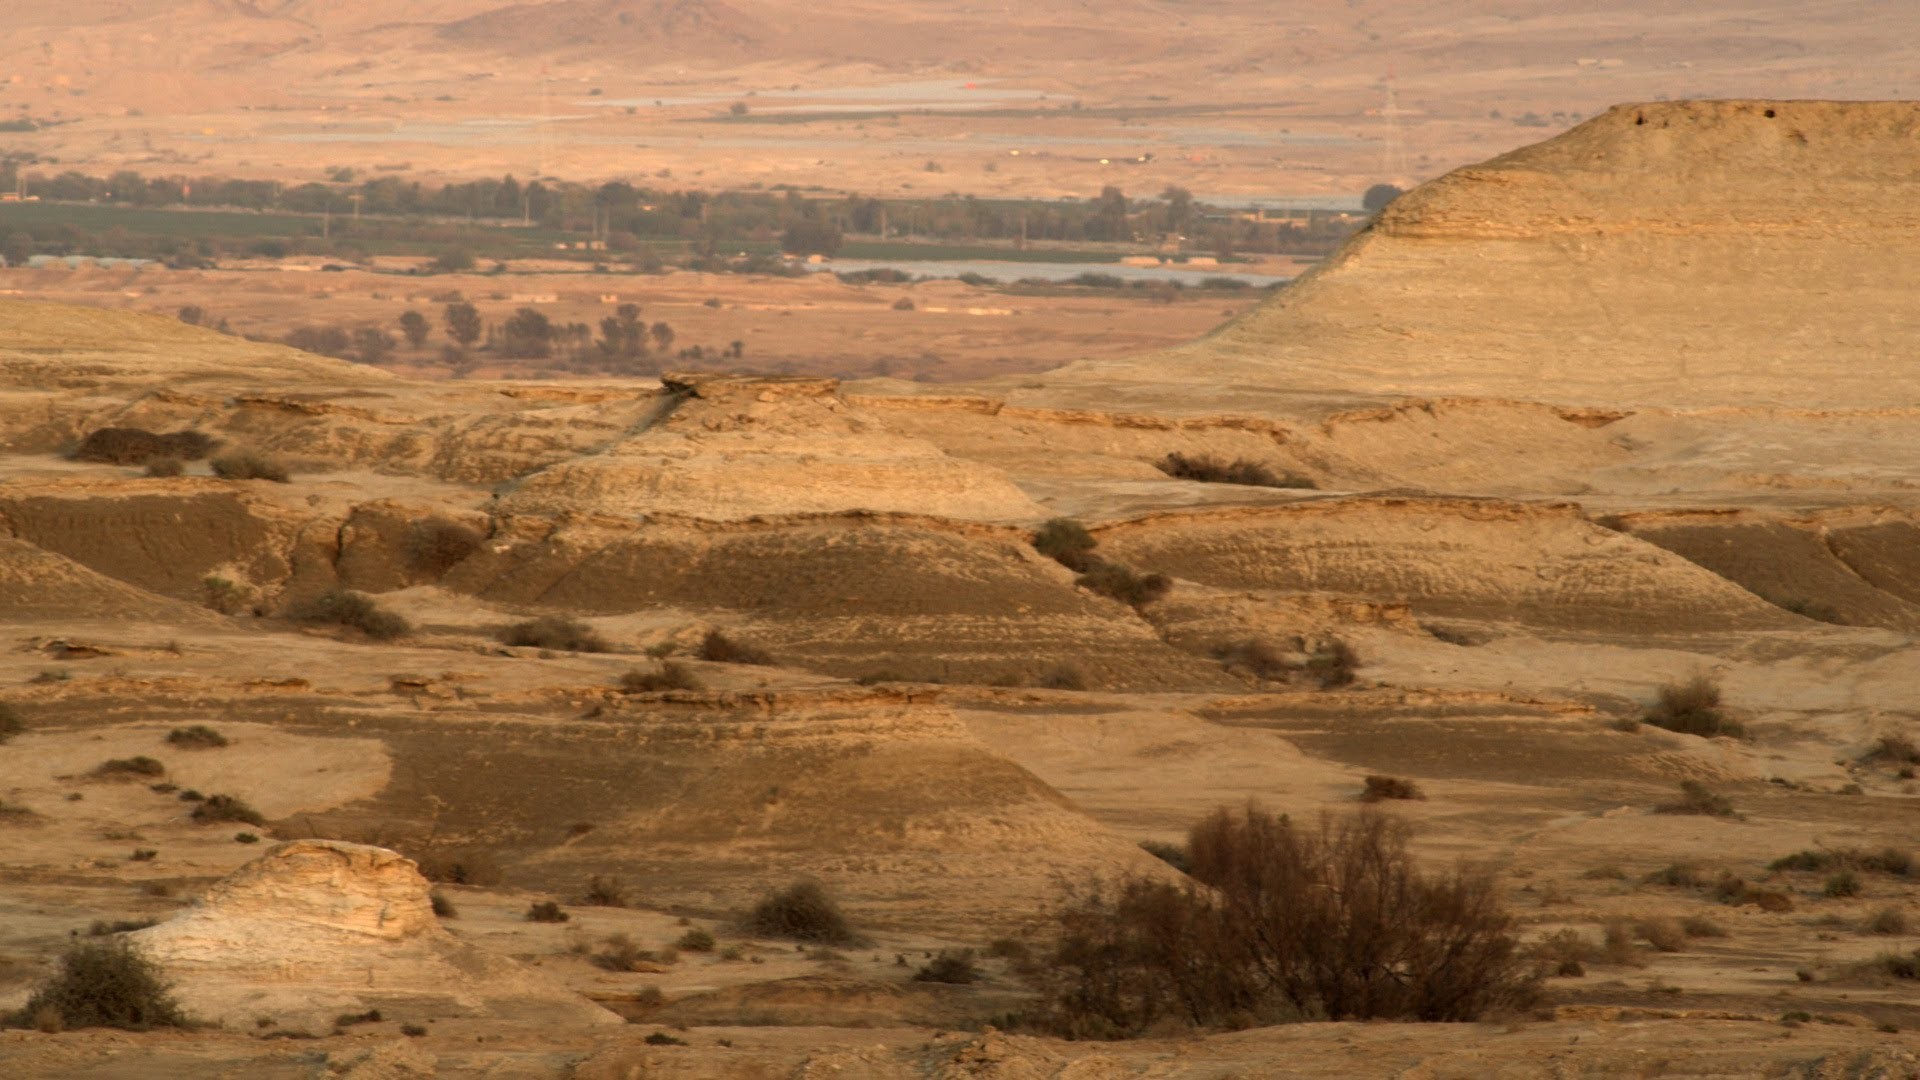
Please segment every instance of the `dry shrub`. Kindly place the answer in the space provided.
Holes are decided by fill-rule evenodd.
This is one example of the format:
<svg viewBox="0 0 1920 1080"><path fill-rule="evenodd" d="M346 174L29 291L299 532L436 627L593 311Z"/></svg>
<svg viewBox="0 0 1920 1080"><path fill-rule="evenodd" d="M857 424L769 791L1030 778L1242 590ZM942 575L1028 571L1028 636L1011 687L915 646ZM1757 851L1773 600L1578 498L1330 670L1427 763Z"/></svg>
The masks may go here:
<svg viewBox="0 0 1920 1080"><path fill-rule="evenodd" d="M1656 805L1653 809L1655 813L1678 815L1702 815L1724 817L1734 817L1736 813L1729 799L1711 791L1698 781L1685 779L1680 786L1680 797L1674 801Z"/></svg>
<svg viewBox="0 0 1920 1080"><path fill-rule="evenodd" d="M221 748L229 745L229 740L214 729L205 725L194 725L190 727L173 729L166 738L167 743L176 747L188 750Z"/></svg>
<svg viewBox="0 0 1920 1080"><path fill-rule="evenodd" d="M818 882L800 881L782 890L769 892L756 905L745 922L745 928L752 934L833 945L851 945L859 940L838 905Z"/></svg>
<svg viewBox="0 0 1920 1080"><path fill-rule="evenodd" d="M594 629L583 621L560 615L549 615L509 625L498 632L498 639L506 645L591 653L601 653L609 650L609 645Z"/></svg>
<svg viewBox="0 0 1920 1080"><path fill-rule="evenodd" d="M141 465L157 459L196 460L206 456L216 444L212 438L195 430L159 434L136 428L103 428L89 433L72 453L75 460L123 465Z"/></svg>
<svg viewBox="0 0 1920 1080"><path fill-rule="evenodd" d="M1903 909L1890 906L1879 910L1870 917L1864 927L1869 933L1885 935L1902 935L1908 933L1909 921Z"/></svg>
<svg viewBox="0 0 1920 1080"><path fill-rule="evenodd" d="M414 524L408 542L408 557L415 571L437 579L479 549L485 538L479 530L464 524L442 518L430 518Z"/></svg>
<svg viewBox="0 0 1920 1080"><path fill-rule="evenodd" d="M213 473L222 479L237 480L258 479L281 483L290 483L291 475L287 466L278 460L251 450L237 450L214 458L210 463Z"/></svg>
<svg viewBox="0 0 1920 1080"><path fill-rule="evenodd" d="M624 885L616 879L596 875L591 877L583 901L591 906L616 907L626 907L626 898Z"/></svg>
<svg viewBox="0 0 1920 1080"><path fill-rule="evenodd" d="M183 464L179 459L171 457L162 457L153 459L147 463L144 473L148 478L169 478L178 477L184 474L185 468Z"/></svg>
<svg viewBox="0 0 1920 1080"><path fill-rule="evenodd" d="M1642 718L1645 723L1673 731L1706 737L1725 736L1739 738L1745 735L1743 726L1727 717L1721 710L1722 696L1719 686L1704 676L1696 676L1684 684L1671 684L1661 688L1657 701Z"/></svg>
<svg viewBox="0 0 1920 1080"><path fill-rule="evenodd" d="M1599 962L1603 957L1600 948L1577 931L1570 929L1563 929L1535 943L1527 953L1541 963L1545 971L1558 977L1584 977L1586 964Z"/></svg>
<svg viewBox="0 0 1920 1080"><path fill-rule="evenodd" d="M1074 571L1085 572L1092 564L1092 554L1098 543L1080 522L1071 519L1055 518L1044 523L1033 537L1032 544L1039 553Z"/></svg>
<svg viewBox="0 0 1920 1080"><path fill-rule="evenodd" d="M440 918L458 918L458 910L452 900L439 890L433 890L430 894L430 903L433 914Z"/></svg>
<svg viewBox="0 0 1920 1080"><path fill-rule="evenodd" d="M1761 910L1775 913L1790 912L1794 910L1794 905L1790 896L1783 892L1772 890L1751 890L1746 899L1757 905Z"/></svg>
<svg viewBox="0 0 1920 1080"><path fill-rule="evenodd" d="M265 818L255 809L239 798L221 794L216 794L199 801L191 815L194 821L202 823L236 822L258 826L265 825Z"/></svg>
<svg viewBox="0 0 1920 1080"><path fill-rule="evenodd" d="M618 972L632 972L644 970L646 965L657 962L657 955L642 948L626 933L619 933L608 936L603 942L603 949L592 956L592 962L603 969Z"/></svg>
<svg viewBox="0 0 1920 1080"><path fill-rule="evenodd" d="M1602 960L1610 965L1644 967L1644 961L1634 943L1634 931L1624 919L1615 918L1607 921L1603 927Z"/></svg>
<svg viewBox="0 0 1920 1080"><path fill-rule="evenodd" d="M1167 577L1156 573L1140 574L1120 564L1094 560L1084 574L1076 578L1076 585L1137 608L1166 596L1171 589L1172 583Z"/></svg>
<svg viewBox="0 0 1920 1080"><path fill-rule="evenodd" d="M716 629L709 631L702 641L699 652L700 659L712 662L764 666L775 664L773 656L764 649L733 639Z"/></svg>
<svg viewBox="0 0 1920 1080"><path fill-rule="evenodd" d="M1767 868L1773 871L1828 872L1842 869L1883 873L1898 877L1914 877L1916 865L1911 853L1904 849L1888 846L1875 852L1856 848L1807 849L1776 859Z"/></svg>
<svg viewBox="0 0 1920 1080"><path fill-rule="evenodd" d="M1277 473L1266 465L1243 457L1229 462L1207 455L1190 456L1175 452L1155 463L1159 470L1171 477L1206 482L1278 488L1313 489L1317 485L1309 478L1293 472Z"/></svg>
<svg viewBox="0 0 1920 1080"><path fill-rule="evenodd" d="M1362 801L1371 803L1386 800L1422 800L1426 796L1413 781L1402 778L1375 774L1364 777L1364 790L1361 796Z"/></svg>
<svg viewBox="0 0 1920 1080"><path fill-rule="evenodd" d="M1721 925L1706 917L1697 915L1684 918L1680 924L1687 937L1694 938L1719 938L1728 936L1728 931Z"/></svg>
<svg viewBox="0 0 1920 1080"><path fill-rule="evenodd" d="M1920 950L1905 954L1886 952L1877 955L1869 960L1853 965L1848 973L1856 977L1865 977L1875 981L1886 978L1902 980L1920 980Z"/></svg>
<svg viewBox="0 0 1920 1080"><path fill-rule="evenodd" d="M1047 1024L1069 1036L1116 1037L1138 1035L1166 1023L1204 1027L1298 1019L1459 1021L1532 1000L1538 980L1518 950L1510 917L1498 906L1491 875L1463 868L1427 875L1419 871L1407 850L1405 827L1370 811L1305 829L1253 805L1239 813L1219 810L1189 832L1193 882L1175 883L1139 876L1072 889L1058 911L1059 939L1045 980Z"/></svg>
<svg viewBox="0 0 1920 1080"><path fill-rule="evenodd" d="M127 759L109 759L93 769L90 775L98 779L117 780L131 780L163 776L166 771L164 764L153 758L145 756L138 756Z"/></svg>
<svg viewBox="0 0 1920 1080"><path fill-rule="evenodd" d="M1658 917L1643 920L1635 926L1635 933L1659 951L1669 953L1681 951L1685 946L1688 936L1679 920L1669 917Z"/></svg>
<svg viewBox="0 0 1920 1080"><path fill-rule="evenodd" d="M422 875L430 881L441 883L475 886L490 886L500 883L502 874L497 858L487 849L475 847L430 847L413 857Z"/></svg>
<svg viewBox="0 0 1920 1080"><path fill-rule="evenodd" d="M1306 673L1318 682L1322 689L1331 689L1351 685L1355 680L1359 659L1357 654L1344 640L1332 639L1307 659Z"/></svg>
<svg viewBox="0 0 1920 1080"><path fill-rule="evenodd" d="M17 708L8 703L0 702L0 745L8 742L27 730L27 724Z"/></svg>
<svg viewBox="0 0 1920 1080"><path fill-rule="evenodd" d="M691 952L707 953L714 951L717 944L713 934L706 929L696 928L688 931L673 944L675 948Z"/></svg>
<svg viewBox="0 0 1920 1080"><path fill-rule="evenodd" d="M1883 761L1898 765L1913 765L1920 764L1920 748L1912 740L1901 734L1889 734L1881 737L1861 760L1866 761Z"/></svg>
<svg viewBox="0 0 1920 1080"><path fill-rule="evenodd" d="M341 626L357 630L375 641L390 641L406 635L413 628L403 617L380 608L373 599L362 593L335 588L324 593L296 609L293 617L306 622Z"/></svg>
<svg viewBox="0 0 1920 1080"><path fill-rule="evenodd" d="M1089 681L1084 671L1079 666L1069 663L1064 663L1056 666L1038 680L1036 685L1041 688L1071 691L1085 691L1089 689Z"/></svg>
<svg viewBox="0 0 1920 1080"><path fill-rule="evenodd" d="M943 950L927 964L919 968L912 977L913 981L960 985L972 984L981 978L974 949Z"/></svg>
<svg viewBox="0 0 1920 1080"><path fill-rule="evenodd" d="M558 903L553 901L536 901L531 904L525 915L527 921L546 923L562 923L570 920L570 915L564 911Z"/></svg>
<svg viewBox="0 0 1920 1080"><path fill-rule="evenodd" d="M676 661L667 661L662 663L658 671L646 672L633 668L621 676L619 687L623 693L659 692L672 690L695 691L704 690L704 685L687 665Z"/></svg>
<svg viewBox="0 0 1920 1080"><path fill-rule="evenodd" d="M1861 891L1859 876L1851 869L1843 869L1827 878L1823 886L1824 895L1830 898L1848 898L1858 896Z"/></svg>
<svg viewBox="0 0 1920 1080"><path fill-rule="evenodd" d="M103 940L76 940L66 949L53 976L35 990L21 1011L20 1018L44 1029L51 1020L63 1028L110 1027L142 1031L158 1026L186 1026L187 1019L171 995L158 966L123 938Z"/></svg>

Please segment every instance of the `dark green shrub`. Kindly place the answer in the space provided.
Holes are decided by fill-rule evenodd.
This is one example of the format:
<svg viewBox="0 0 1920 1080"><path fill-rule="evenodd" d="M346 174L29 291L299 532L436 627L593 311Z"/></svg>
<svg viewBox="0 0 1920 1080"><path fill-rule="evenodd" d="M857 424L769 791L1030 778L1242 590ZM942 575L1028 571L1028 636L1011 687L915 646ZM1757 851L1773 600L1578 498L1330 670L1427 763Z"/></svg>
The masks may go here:
<svg viewBox="0 0 1920 1080"><path fill-rule="evenodd" d="M1645 723L1673 731L1706 737L1725 736L1739 738L1745 735L1743 726L1727 717L1721 710L1722 696L1720 688L1704 676L1697 676L1683 684L1672 684L1661 688L1657 702L1642 718Z"/></svg>
<svg viewBox="0 0 1920 1080"><path fill-rule="evenodd" d="M687 665L676 661L664 661L656 672L644 672L637 669L628 670L620 679L620 689L626 693L660 692L673 690L699 691L704 689L704 685Z"/></svg>
<svg viewBox="0 0 1920 1080"><path fill-rule="evenodd" d="M609 644L587 624L579 620L559 615L549 615L507 626L498 633L499 640L508 645L578 652L599 653L609 651Z"/></svg>
<svg viewBox="0 0 1920 1080"><path fill-rule="evenodd" d="M1725 817L1733 817L1736 813L1730 800L1725 797L1711 791L1698 781L1685 779L1680 786L1680 797L1674 801L1656 805L1653 809L1655 813L1682 815L1703 815Z"/></svg>
<svg viewBox="0 0 1920 1080"><path fill-rule="evenodd" d="M773 656L763 649L732 639L717 629L710 630L703 640L699 652L700 659L712 662L751 665L771 665L775 662Z"/></svg>
<svg viewBox="0 0 1920 1080"><path fill-rule="evenodd" d="M205 725L194 725L190 727L173 729L165 739L169 744L184 749L205 749L220 748L229 745L229 740L215 729Z"/></svg>
<svg viewBox="0 0 1920 1080"><path fill-rule="evenodd" d="M342 626L359 631L369 638L378 641L391 641L411 632L411 626L403 617L380 608L373 599L361 593L343 589L328 590L296 610L295 617L304 622Z"/></svg>
<svg viewBox="0 0 1920 1080"><path fill-rule="evenodd" d="M1244 458L1228 462L1206 455L1190 456L1175 452L1155 463L1157 468L1171 477L1206 482L1278 488L1311 489L1317 487L1311 479L1295 473L1277 473L1264 464Z"/></svg>
<svg viewBox="0 0 1920 1080"><path fill-rule="evenodd" d="M1095 561L1088 570L1076 579L1077 585L1136 608L1163 598L1171 590L1172 582L1163 575L1153 573L1141 575L1120 564Z"/></svg>
<svg viewBox="0 0 1920 1080"><path fill-rule="evenodd" d="M260 826L265 825L265 819L259 812L242 800L231 796L216 794L198 802L191 816L194 821L204 823L235 822Z"/></svg>
<svg viewBox="0 0 1920 1080"><path fill-rule="evenodd" d="M838 905L819 883L811 881L800 881L782 890L770 892L757 903L746 921L746 929L753 934L816 943L842 945L854 943L858 940Z"/></svg>
<svg viewBox="0 0 1920 1080"><path fill-rule="evenodd" d="M51 979L36 989L21 1011L22 1018L41 1023L44 1016L55 1016L64 1028L110 1027L141 1031L158 1026L185 1026L187 1021L155 964L123 938L104 940L77 940L68 947Z"/></svg>
<svg viewBox="0 0 1920 1080"><path fill-rule="evenodd" d="M1068 568L1080 572L1088 571L1092 562L1091 555L1098 543L1080 522L1071 519L1057 518L1045 522L1035 534L1032 543L1038 552Z"/></svg>
<svg viewBox="0 0 1920 1080"><path fill-rule="evenodd" d="M1397 777L1375 774L1364 777L1364 789L1360 799L1365 802L1376 802L1386 800L1420 800L1425 798L1424 794L1413 781Z"/></svg>
<svg viewBox="0 0 1920 1080"><path fill-rule="evenodd" d="M254 833L244 831L236 834L234 838L235 842L243 844L252 844L260 842L260 837Z"/></svg>
<svg viewBox="0 0 1920 1080"><path fill-rule="evenodd" d="M286 465L278 460L251 450L237 450L214 458L210 463L213 473L222 479L235 480L247 480L258 479L281 483L290 483L291 474Z"/></svg>
<svg viewBox="0 0 1920 1080"><path fill-rule="evenodd" d="M914 981L959 985L969 985L979 980L980 974L973 949L943 950L927 964L919 968L912 977Z"/></svg>

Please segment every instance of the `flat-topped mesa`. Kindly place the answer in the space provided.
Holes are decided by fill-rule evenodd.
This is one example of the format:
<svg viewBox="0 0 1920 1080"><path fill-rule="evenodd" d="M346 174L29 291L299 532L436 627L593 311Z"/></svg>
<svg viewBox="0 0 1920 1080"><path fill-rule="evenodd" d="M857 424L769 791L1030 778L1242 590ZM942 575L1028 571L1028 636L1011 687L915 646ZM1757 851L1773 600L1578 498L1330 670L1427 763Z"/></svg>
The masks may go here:
<svg viewBox="0 0 1920 1080"><path fill-rule="evenodd" d="M1117 396L1152 383L1167 400L1186 393L1222 408L1290 395L1328 398L1421 396L1496 398L1585 406L1704 408L1876 409L1919 402L1920 251L1920 104L1907 102L1700 101L1621 106L1550 140L1450 173L1400 197L1336 256L1215 336L1167 354L1073 365L1049 381Z"/></svg>

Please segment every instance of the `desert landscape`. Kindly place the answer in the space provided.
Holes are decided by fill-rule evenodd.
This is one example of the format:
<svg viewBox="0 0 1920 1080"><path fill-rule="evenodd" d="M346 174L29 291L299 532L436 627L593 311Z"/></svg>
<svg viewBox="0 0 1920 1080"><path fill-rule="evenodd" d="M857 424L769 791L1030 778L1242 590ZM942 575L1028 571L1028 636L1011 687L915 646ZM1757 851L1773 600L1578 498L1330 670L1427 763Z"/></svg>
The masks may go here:
<svg viewBox="0 0 1920 1080"><path fill-rule="evenodd" d="M0 13L1 105L35 121L6 137L18 173L190 172L303 183L350 157L445 185L517 171L568 183L817 184L835 201L925 179L931 139L955 196L1092 199L1108 173L1062 156L987 169L969 131L1070 132L1075 146L1161 145L1108 217L1122 233L1058 241L1056 276L865 273L843 255L807 262L804 201L738 256L686 246L534 254L500 226L425 243L401 214L339 251L332 210L266 249L117 261L36 251L0 277L0 1071L30 1077L1048 1078L1919 1077L1920 515L1920 378L1920 105L1901 99L1917 14L1872 3L1570 16L1546 5L1305 4L1284 18L1259 5L858 5L813 18L783 4L419 1L394 12L350 3L99 3ZM1177 197L1336 195L1351 208L1378 181L1411 189L1337 227L1330 254L1167 251ZM528 108L586 113L460 149L416 134ZM1224 134L1284 124L1324 135L1292 170ZM632 99L658 96L644 172L607 152ZM197 213L183 198L160 209L47 197L48 212L150 213L155 236ZM772 148L802 129L845 141L832 168ZM554 235L609 237L618 226L560 208ZM953 81L995 93L992 118L946 101ZM1381 166L1386 118L1412 153L1404 175ZM966 260L1029 258L1027 247L982 236ZM1409 116L1378 117L1386 60ZM323 113L341 140L280 139ZM1559 131L1490 119L1524 107Z"/></svg>

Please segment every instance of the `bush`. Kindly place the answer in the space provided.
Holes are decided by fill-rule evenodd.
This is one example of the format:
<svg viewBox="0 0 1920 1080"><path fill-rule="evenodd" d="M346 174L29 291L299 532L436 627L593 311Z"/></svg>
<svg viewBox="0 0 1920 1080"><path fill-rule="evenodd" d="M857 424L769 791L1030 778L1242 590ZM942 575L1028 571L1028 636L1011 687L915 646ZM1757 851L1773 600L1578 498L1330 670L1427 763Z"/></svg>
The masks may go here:
<svg viewBox="0 0 1920 1080"><path fill-rule="evenodd" d="M592 962L603 969L618 972L631 972L643 970L643 965L657 961L655 954L641 948L628 934L621 933L608 936L604 941L604 948L592 957Z"/></svg>
<svg viewBox="0 0 1920 1080"><path fill-rule="evenodd" d="M1293 666L1286 655L1269 643L1254 639L1249 639L1234 643L1216 645L1211 654L1231 671L1241 672L1260 680L1279 682L1290 682Z"/></svg>
<svg viewBox="0 0 1920 1080"><path fill-rule="evenodd" d="M770 653L752 645L734 640L718 630L710 630L702 641L699 652L700 658L711 662L752 665L772 665L775 661Z"/></svg>
<svg viewBox="0 0 1920 1080"><path fill-rule="evenodd" d="M1092 566L1091 555L1098 543L1080 522L1071 519L1055 518L1044 523L1034 536L1032 542L1034 548L1041 554L1072 570L1083 572Z"/></svg>
<svg viewBox="0 0 1920 1080"><path fill-rule="evenodd" d="M1138 574L1121 564L1095 561L1090 568L1076 579L1076 584L1082 587L1137 608L1143 605L1163 598L1171 589L1171 580L1159 574Z"/></svg>
<svg viewBox="0 0 1920 1080"><path fill-rule="evenodd" d="M661 1031L656 1031L646 1036L642 1041L647 1045L660 1046L684 1046L689 1045L687 1041Z"/></svg>
<svg viewBox="0 0 1920 1080"><path fill-rule="evenodd" d="M562 909L556 901L538 901L532 903L525 915L527 921L546 923L558 923L570 921L570 915Z"/></svg>
<svg viewBox="0 0 1920 1080"><path fill-rule="evenodd" d="M1662 688L1656 703L1643 717L1643 722L1672 731L1706 737L1725 736L1739 738L1745 735L1743 726L1725 716L1721 709L1722 695L1719 687L1704 676L1697 676L1684 684L1671 684Z"/></svg>
<svg viewBox="0 0 1920 1080"><path fill-rule="evenodd" d="M1306 665L1307 674L1318 681L1321 689L1331 689L1351 685L1355 680L1359 659L1357 653L1343 640L1333 639L1309 657Z"/></svg>
<svg viewBox="0 0 1920 1080"><path fill-rule="evenodd" d="M1899 765L1911 765L1920 764L1920 748L1910 739L1900 734L1889 734L1878 739L1873 746L1863 757L1862 761L1883 761Z"/></svg>
<svg viewBox="0 0 1920 1080"><path fill-rule="evenodd" d="M1294 473L1278 473L1258 462L1243 458L1228 462L1205 455L1189 456L1174 452L1154 464L1159 470L1171 477L1206 482L1278 488L1311 489L1316 486L1311 479Z"/></svg>
<svg viewBox="0 0 1920 1080"><path fill-rule="evenodd" d="M1182 873L1189 873L1191 866L1191 862L1187 850L1183 845L1150 840L1141 842L1140 847L1146 852Z"/></svg>
<svg viewBox="0 0 1920 1080"><path fill-rule="evenodd" d="M715 951L716 941L713 934L705 929L696 928L688 931L675 942L675 948L691 952L705 953Z"/></svg>
<svg viewBox="0 0 1920 1080"><path fill-rule="evenodd" d="M498 632L499 641L511 646L521 646L577 652L598 653L609 651L608 643L586 623L566 616L549 615L507 626Z"/></svg>
<svg viewBox="0 0 1920 1080"><path fill-rule="evenodd" d="M126 933L142 930L157 925L157 919L142 919L140 920L118 920L114 921L96 920L88 927L88 936L97 937Z"/></svg>
<svg viewBox="0 0 1920 1080"><path fill-rule="evenodd" d="M220 748L229 745L229 740L214 729L205 725L195 725L190 727L173 729L166 738L168 744L185 749L203 749Z"/></svg>
<svg viewBox="0 0 1920 1080"><path fill-rule="evenodd" d="M1635 928L1636 933L1659 951L1671 953L1680 951L1685 947L1687 935L1682 925L1678 920L1668 917L1643 920Z"/></svg>
<svg viewBox="0 0 1920 1080"><path fill-rule="evenodd" d="M391 641L411 632L411 626L403 617L380 608L372 598L362 593L335 588L324 593L296 610L295 617L301 621L341 626L357 630L375 641Z"/></svg>
<svg viewBox="0 0 1920 1080"><path fill-rule="evenodd" d="M1361 796L1362 801L1371 803L1386 800L1420 800L1425 798L1424 794L1413 781L1402 778L1375 774L1364 777L1364 790Z"/></svg>
<svg viewBox="0 0 1920 1080"><path fill-rule="evenodd" d="M23 717L15 707L5 702L0 702L0 744L3 744L24 733L28 728Z"/></svg>
<svg viewBox="0 0 1920 1080"><path fill-rule="evenodd" d="M617 879L606 878L596 875L590 879L583 902L593 906L614 907L626 907L624 887Z"/></svg>
<svg viewBox="0 0 1920 1080"><path fill-rule="evenodd" d="M184 1026L188 1021L171 995L158 966L122 938L102 941L76 940L61 957L56 974L34 991L22 1010L21 1017L45 1024L44 1017L55 1017L63 1028L110 1027L141 1031L158 1026Z"/></svg>
<svg viewBox="0 0 1920 1080"><path fill-rule="evenodd" d="M151 478L171 478L183 475L185 468L182 462L176 458L167 457L153 459L146 464L145 475Z"/></svg>
<svg viewBox="0 0 1920 1080"><path fill-rule="evenodd" d="M1252 805L1238 814L1219 810L1189 832L1194 882L1176 884L1139 876L1071 891L1058 911L1060 936L1044 986L1048 1025L1065 1036L1134 1036L1168 1023L1206 1027L1286 1019L1463 1021L1532 1000L1538 980L1517 948L1510 917L1497 905L1492 876L1463 868L1423 875L1406 849L1406 829L1370 811L1305 829Z"/></svg>
<svg viewBox="0 0 1920 1080"><path fill-rule="evenodd" d="M236 842L244 844L252 844L257 843L261 840L258 835L251 832L241 832L236 834L234 838Z"/></svg>
<svg viewBox="0 0 1920 1080"><path fill-rule="evenodd" d="M832 945L850 945L859 941L838 905L819 883L811 881L800 881L783 890L769 892L756 904L745 924L748 931L758 935Z"/></svg>
<svg viewBox="0 0 1920 1080"><path fill-rule="evenodd" d="M110 759L93 769L91 775L101 779L117 779L128 780L163 776L166 771L164 764L154 758L143 756L138 756L127 759Z"/></svg>
<svg viewBox="0 0 1920 1080"><path fill-rule="evenodd" d="M74 460L123 465L141 465L157 459L197 460L206 456L215 444L213 439L197 431L186 431L164 434L158 434L135 428L103 428L92 432L83 439L73 454Z"/></svg>
<svg viewBox="0 0 1920 1080"><path fill-rule="evenodd" d="M215 475L223 479L236 480L260 479L281 483L289 483L291 477L288 468L277 460L249 450L241 450L222 455L213 459L210 464Z"/></svg>
<svg viewBox="0 0 1920 1080"><path fill-rule="evenodd" d="M458 918L458 911L456 905L442 892L435 890L430 893L430 903L433 914L440 918Z"/></svg>
<svg viewBox="0 0 1920 1080"><path fill-rule="evenodd" d="M417 572L436 579L477 551L484 542L484 536L476 529L457 522L439 518L431 518L414 524L408 544L409 561Z"/></svg>
<svg viewBox="0 0 1920 1080"><path fill-rule="evenodd" d="M973 949L942 950L932 961L918 969L912 977L914 981L959 985L969 985L979 980L980 974Z"/></svg>
<svg viewBox="0 0 1920 1080"><path fill-rule="evenodd" d="M1071 663L1064 663L1056 666L1038 680L1037 685L1041 688L1071 691L1085 691L1090 688L1087 676L1081 668Z"/></svg>
<svg viewBox="0 0 1920 1080"><path fill-rule="evenodd" d="M199 801L191 815L193 821L204 823L233 822L261 826L265 825L265 818L255 809L239 798L221 794L216 794Z"/></svg>
<svg viewBox="0 0 1920 1080"><path fill-rule="evenodd" d="M1875 852L1852 848L1841 848L1816 850L1808 849L1776 859L1767 866L1770 871L1826 872L1841 869L1880 872L1899 877L1913 876L1916 865L1910 852L1899 848L1888 847Z"/></svg>
<svg viewBox="0 0 1920 1080"><path fill-rule="evenodd" d="M1729 799L1711 791L1698 781L1685 779L1680 786L1681 797L1675 801L1656 805L1653 809L1656 814L1701 815L1731 817L1736 813Z"/></svg>
<svg viewBox="0 0 1920 1080"><path fill-rule="evenodd" d="M1858 896L1861 891L1859 876L1850 869L1844 869L1827 878L1823 887L1823 894L1830 898L1848 898Z"/></svg>
<svg viewBox="0 0 1920 1080"><path fill-rule="evenodd" d="M1727 930L1719 924L1703 916L1690 916L1680 921L1685 935L1691 938L1719 938L1728 936Z"/></svg>
<svg viewBox="0 0 1920 1080"><path fill-rule="evenodd" d="M1909 921L1904 911L1896 907L1885 907L1873 914L1865 924L1865 928L1869 933L1885 935L1902 935L1908 933Z"/></svg>
<svg viewBox="0 0 1920 1080"><path fill-rule="evenodd" d="M687 665L676 661L665 661L657 672L644 672L637 669L630 670L621 677L619 687L625 693L659 692L672 690L697 691L704 689L704 685Z"/></svg>

